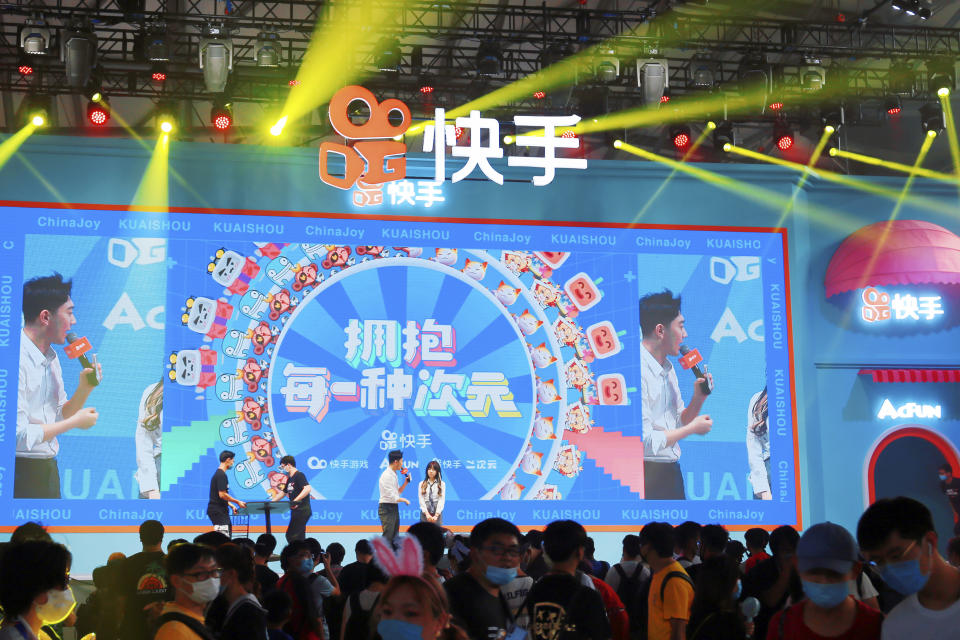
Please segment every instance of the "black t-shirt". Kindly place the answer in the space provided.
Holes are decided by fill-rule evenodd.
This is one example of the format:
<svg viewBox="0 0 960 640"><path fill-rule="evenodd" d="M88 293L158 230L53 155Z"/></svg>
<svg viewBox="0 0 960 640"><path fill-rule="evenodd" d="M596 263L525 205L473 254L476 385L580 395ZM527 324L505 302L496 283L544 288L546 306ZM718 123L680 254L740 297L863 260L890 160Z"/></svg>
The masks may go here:
<svg viewBox="0 0 960 640"><path fill-rule="evenodd" d="M761 594L775 584L780 575L780 570L776 557L772 557L756 564L743 578L743 596L752 596L761 601L761 608L755 620L754 638L765 638L769 622L774 614L785 607L788 596L794 603L804 598L803 588L798 574L794 572L785 593L775 607L769 607L765 605Z"/></svg>
<svg viewBox="0 0 960 640"><path fill-rule="evenodd" d="M210 493L208 505L208 509L211 508L218 510L226 511L228 506L228 502L219 496L220 491L227 492L229 487L227 475L222 469L218 468L211 478L210 487Z"/></svg>
<svg viewBox="0 0 960 640"><path fill-rule="evenodd" d="M366 588L369 582L367 576L368 564L357 561L343 567L338 577L338 579L342 593L348 596L353 593L358 592Z"/></svg>
<svg viewBox="0 0 960 640"><path fill-rule="evenodd" d="M151 630L143 607L153 602L168 600L169 586L165 570L165 554L160 551L155 552L139 552L125 559L120 569L120 591L126 602L121 635L125 640L151 640Z"/></svg>
<svg viewBox="0 0 960 640"><path fill-rule="evenodd" d="M533 640L608 640L612 634L602 598L598 592L582 584L574 575L549 573L533 585L522 607L528 618L528 629Z"/></svg>
<svg viewBox="0 0 960 640"><path fill-rule="evenodd" d="M497 597L493 596L468 572L454 577L443 583L450 603L451 613L455 623L465 630L471 640L495 640L501 637L501 633L512 627L512 617L507 603L501 592Z"/></svg>
<svg viewBox="0 0 960 640"><path fill-rule="evenodd" d="M273 589L279 579L279 575L268 567L269 566L256 564L255 567L255 576L261 587L261 593L264 594Z"/></svg>
<svg viewBox="0 0 960 640"><path fill-rule="evenodd" d="M525 571L528 576L532 577L535 581L538 580L549 571L549 568L542 553L540 553L527 567Z"/></svg>
<svg viewBox="0 0 960 640"><path fill-rule="evenodd" d="M742 640L747 637L745 623L737 611L715 611L700 615L696 614L692 615L686 629L686 636L688 640Z"/></svg>
<svg viewBox="0 0 960 640"><path fill-rule="evenodd" d="M950 502L955 512L960 513L960 478L953 477L949 482L943 481L940 484L941 491L944 493Z"/></svg>
<svg viewBox="0 0 960 640"><path fill-rule="evenodd" d="M289 499L293 502L304 488L309 484L304 473L298 470L289 479L286 486L286 492ZM306 497L299 502L298 510L310 511L310 497L308 492Z"/></svg>
<svg viewBox="0 0 960 640"><path fill-rule="evenodd" d="M247 599L237 604L231 613L230 606L222 594L212 602L207 611L205 618L205 623L218 637L233 640L267 640L266 615L265 611L252 600Z"/></svg>

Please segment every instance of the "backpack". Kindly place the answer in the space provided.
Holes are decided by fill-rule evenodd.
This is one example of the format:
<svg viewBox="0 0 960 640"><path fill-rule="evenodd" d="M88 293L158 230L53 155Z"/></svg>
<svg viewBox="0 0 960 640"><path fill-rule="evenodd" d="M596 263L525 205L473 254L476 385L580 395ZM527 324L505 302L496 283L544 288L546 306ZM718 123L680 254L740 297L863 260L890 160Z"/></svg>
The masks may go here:
<svg viewBox="0 0 960 640"><path fill-rule="evenodd" d="M350 614L344 625L344 638L369 638L371 634L371 629L370 625L372 617L373 609L376 605L376 601L370 610L364 610L361 606L359 598L359 592L355 592L349 596Z"/></svg>
<svg viewBox="0 0 960 640"><path fill-rule="evenodd" d="M652 582L652 575L651 579L646 582L641 590L642 594L638 594L638 605L642 603L642 611L638 608L636 620L634 614L630 613L631 631L631 637L647 639L647 633L649 613L648 599ZM673 578L681 578L687 582L693 589L694 583L684 571L671 571L665 575L660 587L660 599L663 600L667 583Z"/></svg>
<svg viewBox="0 0 960 640"><path fill-rule="evenodd" d="M203 640L215 640L215 636L204 624L193 618L177 612L166 612L159 617L156 624L158 630L167 622L179 622L187 626L189 629Z"/></svg>
<svg viewBox="0 0 960 640"><path fill-rule="evenodd" d="M650 575L644 580L642 575L644 566L638 562L632 574L628 576L622 566L618 563L613 567L619 576L620 580L616 593L623 603L629 617L631 634L635 635L641 631L641 619L643 629L646 629L647 597L649 591Z"/></svg>

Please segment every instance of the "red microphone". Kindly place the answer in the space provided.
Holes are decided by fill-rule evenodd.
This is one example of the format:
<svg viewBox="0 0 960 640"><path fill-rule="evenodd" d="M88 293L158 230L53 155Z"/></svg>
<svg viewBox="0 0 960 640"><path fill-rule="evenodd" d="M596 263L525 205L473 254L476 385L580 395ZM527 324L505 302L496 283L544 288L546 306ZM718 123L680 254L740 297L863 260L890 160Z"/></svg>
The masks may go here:
<svg viewBox="0 0 960 640"><path fill-rule="evenodd" d="M66 334L67 344L64 348L65 352L70 359L78 359L83 368L93 369L92 373L87 374L87 379L91 386L97 386L101 380L95 362L91 362L85 354L93 348L86 337L80 338L73 331ZM94 360L96 359L94 354Z"/></svg>
<svg viewBox="0 0 960 640"><path fill-rule="evenodd" d="M714 387L711 379L706 377L698 365L704 360L697 349L691 349L685 345L681 345L678 350L682 356L679 361L681 365L684 369L692 370L697 379L703 378L704 380L700 384L700 388L704 395L709 395L712 391ZM706 368L705 362L703 367Z"/></svg>

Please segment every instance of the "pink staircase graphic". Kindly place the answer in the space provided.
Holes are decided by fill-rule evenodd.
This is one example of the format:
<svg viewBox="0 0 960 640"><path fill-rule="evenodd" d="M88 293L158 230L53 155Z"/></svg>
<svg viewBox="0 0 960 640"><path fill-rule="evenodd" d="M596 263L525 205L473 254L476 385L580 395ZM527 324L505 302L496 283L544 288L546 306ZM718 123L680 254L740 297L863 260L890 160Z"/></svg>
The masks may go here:
<svg viewBox="0 0 960 640"><path fill-rule="evenodd" d="M567 431L563 435L564 440L573 444L587 457L595 461L606 473L639 496L644 496L643 448L642 439L638 436L625 436L619 431L605 432L602 427L594 426L585 435Z"/></svg>

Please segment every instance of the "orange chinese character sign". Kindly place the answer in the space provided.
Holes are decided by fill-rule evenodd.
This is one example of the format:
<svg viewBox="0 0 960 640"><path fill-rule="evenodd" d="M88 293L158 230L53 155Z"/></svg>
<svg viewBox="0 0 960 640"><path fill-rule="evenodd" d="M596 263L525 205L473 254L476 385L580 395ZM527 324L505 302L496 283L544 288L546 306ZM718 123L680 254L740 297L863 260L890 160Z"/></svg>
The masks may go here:
<svg viewBox="0 0 960 640"><path fill-rule="evenodd" d="M872 323L891 319L891 299L890 294L882 291L874 287L867 287L862 294L862 299L863 305L861 309L861 315L863 320L869 323Z"/></svg>
<svg viewBox="0 0 960 640"><path fill-rule="evenodd" d="M406 144L391 139L404 133L412 122L411 112L405 103L396 99L387 99L380 104L370 90L352 84L338 91L331 100L329 107L329 118L332 126L342 137L356 141L351 145L328 142L321 143L319 155L319 171L321 180L327 184L345 190L352 188L361 177L366 185L377 185L404 179L406 166ZM364 103L370 112L370 118L363 124L354 124L349 117L348 108L355 100ZM330 154L342 156L344 163L344 175L340 177L330 172ZM389 117L392 112L398 112L402 120L395 126L390 123Z"/></svg>

